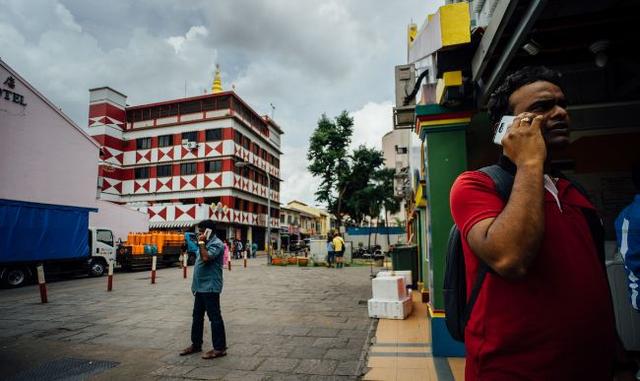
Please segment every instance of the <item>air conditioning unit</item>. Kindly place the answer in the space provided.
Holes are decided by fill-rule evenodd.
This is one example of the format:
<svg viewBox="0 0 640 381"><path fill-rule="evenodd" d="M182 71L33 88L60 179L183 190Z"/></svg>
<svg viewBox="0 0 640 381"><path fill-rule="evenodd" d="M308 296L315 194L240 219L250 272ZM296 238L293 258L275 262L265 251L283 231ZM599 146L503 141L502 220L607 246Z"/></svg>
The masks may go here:
<svg viewBox="0 0 640 381"><path fill-rule="evenodd" d="M191 149L196 149L198 147L198 143L196 142L190 141L185 144L186 148Z"/></svg>

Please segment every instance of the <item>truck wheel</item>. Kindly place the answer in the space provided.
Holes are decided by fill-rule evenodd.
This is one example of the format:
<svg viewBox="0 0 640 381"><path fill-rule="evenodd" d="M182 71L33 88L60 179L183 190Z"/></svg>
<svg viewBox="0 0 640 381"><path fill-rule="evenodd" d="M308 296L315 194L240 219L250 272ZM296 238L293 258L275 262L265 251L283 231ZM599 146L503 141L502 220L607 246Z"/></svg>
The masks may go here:
<svg viewBox="0 0 640 381"><path fill-rule="evenodd" d="M196 260L196 256L192 253L190 253L187 259L187 265L190 266L194 265Z"/></svg>
<svg viewBox="0 0 640 381"><path fill-rule="evenodd" d="M2 283L7 286L11 288L15 288L23 286L29 281L30 277L30 273L26 267L12 267L5 270L2 275Z"/></svg>
<svg viewBox="0 0 640 381"><path fill-rule="evenodd" d="M98 277L102 276L105 272L106 271L106 267L103 261L98 259L93 259L90 261L89 268L89 272L90 276Z"/></svg>

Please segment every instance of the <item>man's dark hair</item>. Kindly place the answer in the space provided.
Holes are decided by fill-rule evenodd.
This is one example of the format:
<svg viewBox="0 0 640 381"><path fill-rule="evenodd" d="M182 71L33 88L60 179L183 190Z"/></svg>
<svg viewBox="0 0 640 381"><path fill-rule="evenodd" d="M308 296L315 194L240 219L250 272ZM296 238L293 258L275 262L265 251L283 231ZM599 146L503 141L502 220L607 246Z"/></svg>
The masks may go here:
<svg viewBox="0 0 640 381"><path fill-rule="evenodd" d="M213 220L207 219L208 220L203 220L198 223L197 226L198 228L202 230L207 229L207 228L212 230L213 232L215 229L215 224Z"/></svg>
<svg viewBox="0 0 640 381"><path fill-rule="evenodd" d="M508 115L513 113L510 107L509 98L515 91L525 85L539 81L546 81L554 84L562 88L561 81L561 73L547 68L543 66L526 66L507 76L503 82L491 95L487 105L491 127L494 128L504 115Z"/></svg>

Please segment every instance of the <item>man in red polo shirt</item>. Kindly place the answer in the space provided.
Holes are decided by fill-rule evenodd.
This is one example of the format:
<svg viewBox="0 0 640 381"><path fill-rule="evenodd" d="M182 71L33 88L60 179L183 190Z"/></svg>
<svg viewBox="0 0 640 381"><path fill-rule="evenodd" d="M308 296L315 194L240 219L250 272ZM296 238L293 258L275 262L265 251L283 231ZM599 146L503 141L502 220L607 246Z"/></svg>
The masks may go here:
<svg viewBox="0 0 640 381"><path fill-rule="evenodd" d="M559 74L543 67L527 67L509 76L493 95L489 103L489 112L493 126L505 115L517 116L502 142L503 150L499 165L514 176L513 188L507 201L501 199L491 178L478 171L464 172L455 182L451 191L451 210L453 218L461 232L466 266L467 296L471 293L480 259L492 269L485 278L465 331L465 343L467 351L465 378L471 380L612 380L614 372L615 353L619 349L607 280L582 208L593 209L593 205L568 181L553 176L549 163L554 151L569 145L569 120L564 93L559 85Z"/></svg>

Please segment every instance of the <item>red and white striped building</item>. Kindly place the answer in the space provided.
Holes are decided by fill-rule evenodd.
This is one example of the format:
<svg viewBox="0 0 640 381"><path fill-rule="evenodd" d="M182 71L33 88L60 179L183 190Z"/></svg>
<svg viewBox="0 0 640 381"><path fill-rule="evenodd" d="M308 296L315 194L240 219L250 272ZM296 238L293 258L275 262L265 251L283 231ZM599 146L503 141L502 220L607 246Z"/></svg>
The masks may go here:
<svg viewBox="0 0 640 381"><path fill-rule="evenodd" d="M148 213L150 228L164 229L186 228L203 219L209 218L219 222L218 237L231 237L264 243L267 220L267 197L271 197L271 229L274 241L279 227L280 138L283 132L277 124L267 116L260 116L233 91L220 91L205 95L141 105L126 106L126 96L108 87L90 89L89 123L87 131L102 145L102 158L99 168L100 198L127 205ZM271 192L268 196L267 171L271 180ZM238 161L249 163L241 169L234 164Z"/></svg>

